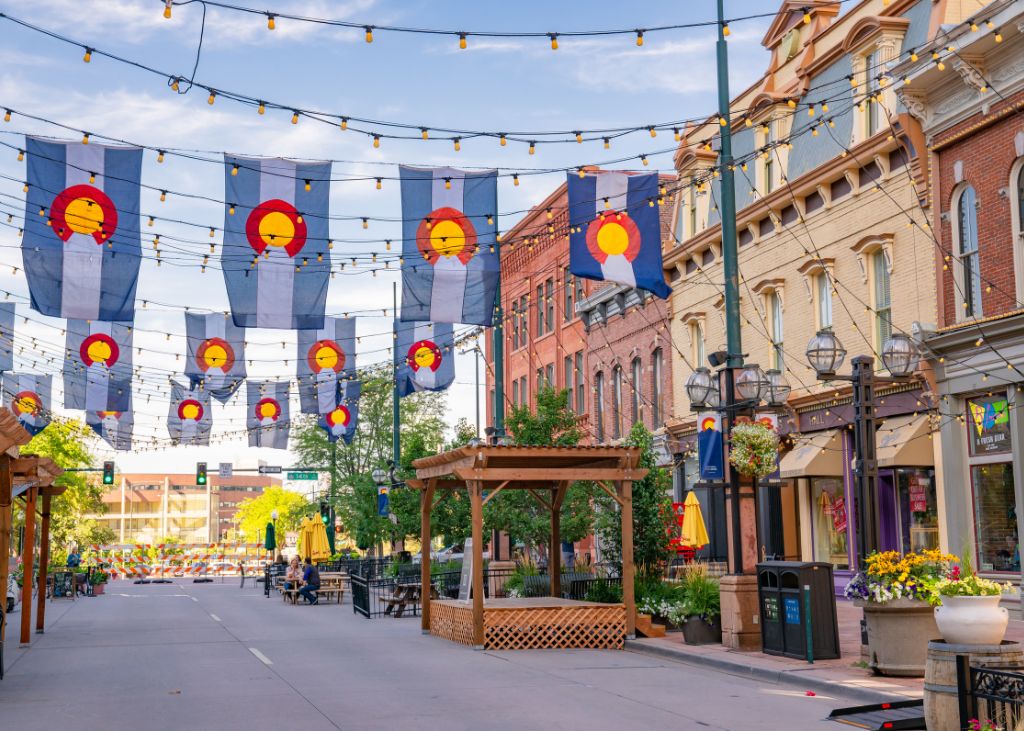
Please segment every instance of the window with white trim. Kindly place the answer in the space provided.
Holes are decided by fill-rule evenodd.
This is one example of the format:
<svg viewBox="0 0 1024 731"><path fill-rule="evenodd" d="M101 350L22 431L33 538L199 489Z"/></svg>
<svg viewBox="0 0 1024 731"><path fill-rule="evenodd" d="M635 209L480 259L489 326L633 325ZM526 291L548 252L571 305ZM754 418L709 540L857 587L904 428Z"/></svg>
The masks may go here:
<svg viewBox="0 0 1024 731"><path fill-rule="evenodd" d="M892 335L892 320L890 274L886 252L882 249L878 249L871 254L873 289L873 308L875 312L875 347L877 353L882 353L885 344Z"/></svg>
<svg viewBox="0 0 1024 731"><path fill-rule="evenodd" d="M813 282L817 330L831 330L833 322L832 283L828 271L824 269L813 277Z"/></svg>
<svg viewBox="0 0 1024 731"><path fill-rule="evenodd" d="M772 344L772 367L784 371L784 340L783 307L782 298L777 290L773 290L768 299L771 322Z"/></svg>
<svg viewBox="0 0 1024 731"><path fill-rule="evenodd" d="M970 185L966 185L958 196L956 206L958 259L959 263L958 294L962 304L963 316L967 318L978 318L982 316L982 307L981 292L982 288L978 239L977 208L977 196L974 188Z"/></svg>

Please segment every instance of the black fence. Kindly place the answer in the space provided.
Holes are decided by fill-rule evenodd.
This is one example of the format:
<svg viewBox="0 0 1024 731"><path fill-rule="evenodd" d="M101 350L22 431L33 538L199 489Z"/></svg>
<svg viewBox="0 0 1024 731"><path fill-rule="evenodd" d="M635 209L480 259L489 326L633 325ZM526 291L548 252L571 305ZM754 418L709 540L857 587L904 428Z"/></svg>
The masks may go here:
<svg viewBox="0 0 1024 731"><path fill-rule="evenodd" d="M990 720L997 728L1017 729L1024 725L1024 672L970 666L970 655L958 655L956 661L960 724L961 729L969 729L969 720L974 719Z"/></svg>

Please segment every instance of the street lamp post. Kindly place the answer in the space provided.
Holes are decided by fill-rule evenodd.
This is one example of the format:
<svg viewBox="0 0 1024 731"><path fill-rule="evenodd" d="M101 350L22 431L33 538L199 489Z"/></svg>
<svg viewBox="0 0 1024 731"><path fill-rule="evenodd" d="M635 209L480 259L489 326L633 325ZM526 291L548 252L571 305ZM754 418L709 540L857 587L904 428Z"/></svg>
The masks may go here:
<svg viewBox="0 0 1024 731"><path fill-rule="evenodd" d="M875 391L879 385L909 382L919 358L918 349L908 335L894 334L883 346L881 358L891 377L877 376L874 370L874 358L862 355L852 359L852 376L837 375L836 371L842 366L847 353L837 336L829 330L821 330L810 340L806 352L807 359L820 381L842 381L851 383L854 414L854 459L853 463L858 569L863 570L869 550L877 549L879 544L878 530L879 526L877 483Z"/></svg>
<svg viewBox="0 0 1024 731"><path fill-rule="evenodd" d="M281 549L277 548L281 545L281 538L279 535L276 524L279 515L277 509L272 509L271 516L272 524L274 528L275 542L275 549L279 554ZM271 556L272 560L275 557Z"/></svg>

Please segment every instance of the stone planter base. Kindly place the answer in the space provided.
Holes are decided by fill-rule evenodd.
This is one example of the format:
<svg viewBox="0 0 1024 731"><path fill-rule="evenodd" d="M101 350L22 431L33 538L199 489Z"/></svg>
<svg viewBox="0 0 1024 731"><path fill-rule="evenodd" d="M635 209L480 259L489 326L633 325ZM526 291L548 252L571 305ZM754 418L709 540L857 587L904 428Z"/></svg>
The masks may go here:
<svg viewBox="0 0 1024 731"><path fill-rule="evenodd" d="M720 644L722 640L722 634L721 617L716 617L714 621L710 623L703 620L698 616L689 617L682 627L684 642L689 645Z"/></svg>
<svg viewBox="0 0 1024 731"><path fill-rule="evenodd" d="M898 599L882 604L858 600L854 604L863 608L868 634L869 657L868 664L876 672L883 675L909 677L923 677L925 673L928 643L939 636L933 609L927 602L910 599Z"/></svg>
<svg viewBox="0 0 1024 731"><path fill-rule="evenodd" d="M957 694L956 655L969 654L971 665L1000 669L1017 669L1024 663L1024 653L1018 643L1005 641L995 645L959 645L937 640L928 643L927 660L924 688L924 707L927 729L931 731L960 731L958 698Z"/></svg>

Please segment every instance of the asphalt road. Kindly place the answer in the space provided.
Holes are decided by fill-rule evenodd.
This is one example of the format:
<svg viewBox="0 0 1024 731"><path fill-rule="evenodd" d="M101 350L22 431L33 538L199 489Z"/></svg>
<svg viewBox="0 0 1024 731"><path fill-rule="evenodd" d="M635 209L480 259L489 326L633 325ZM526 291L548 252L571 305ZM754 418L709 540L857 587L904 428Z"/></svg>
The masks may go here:
<svg viewBox="0 0 1024 731"><path fill-rule="evenodd" d="M802 691L623 651L481 652L421 634L418 618L367 620L353 613L347 595L345 605L295 606L264 597L261 589L239 588L237 579L212 584L134 585L125 581L109 584L106 596L47 604L47 633L33 636L30 649L17 649L17 615L12 616L7 648L7 676L0 684L0 729L36 729L323 729L411 731L421 729L630 731L637 729L764 731L842 728L824 719L832 708L853 703L835 697L808 697Z"/></svg>

